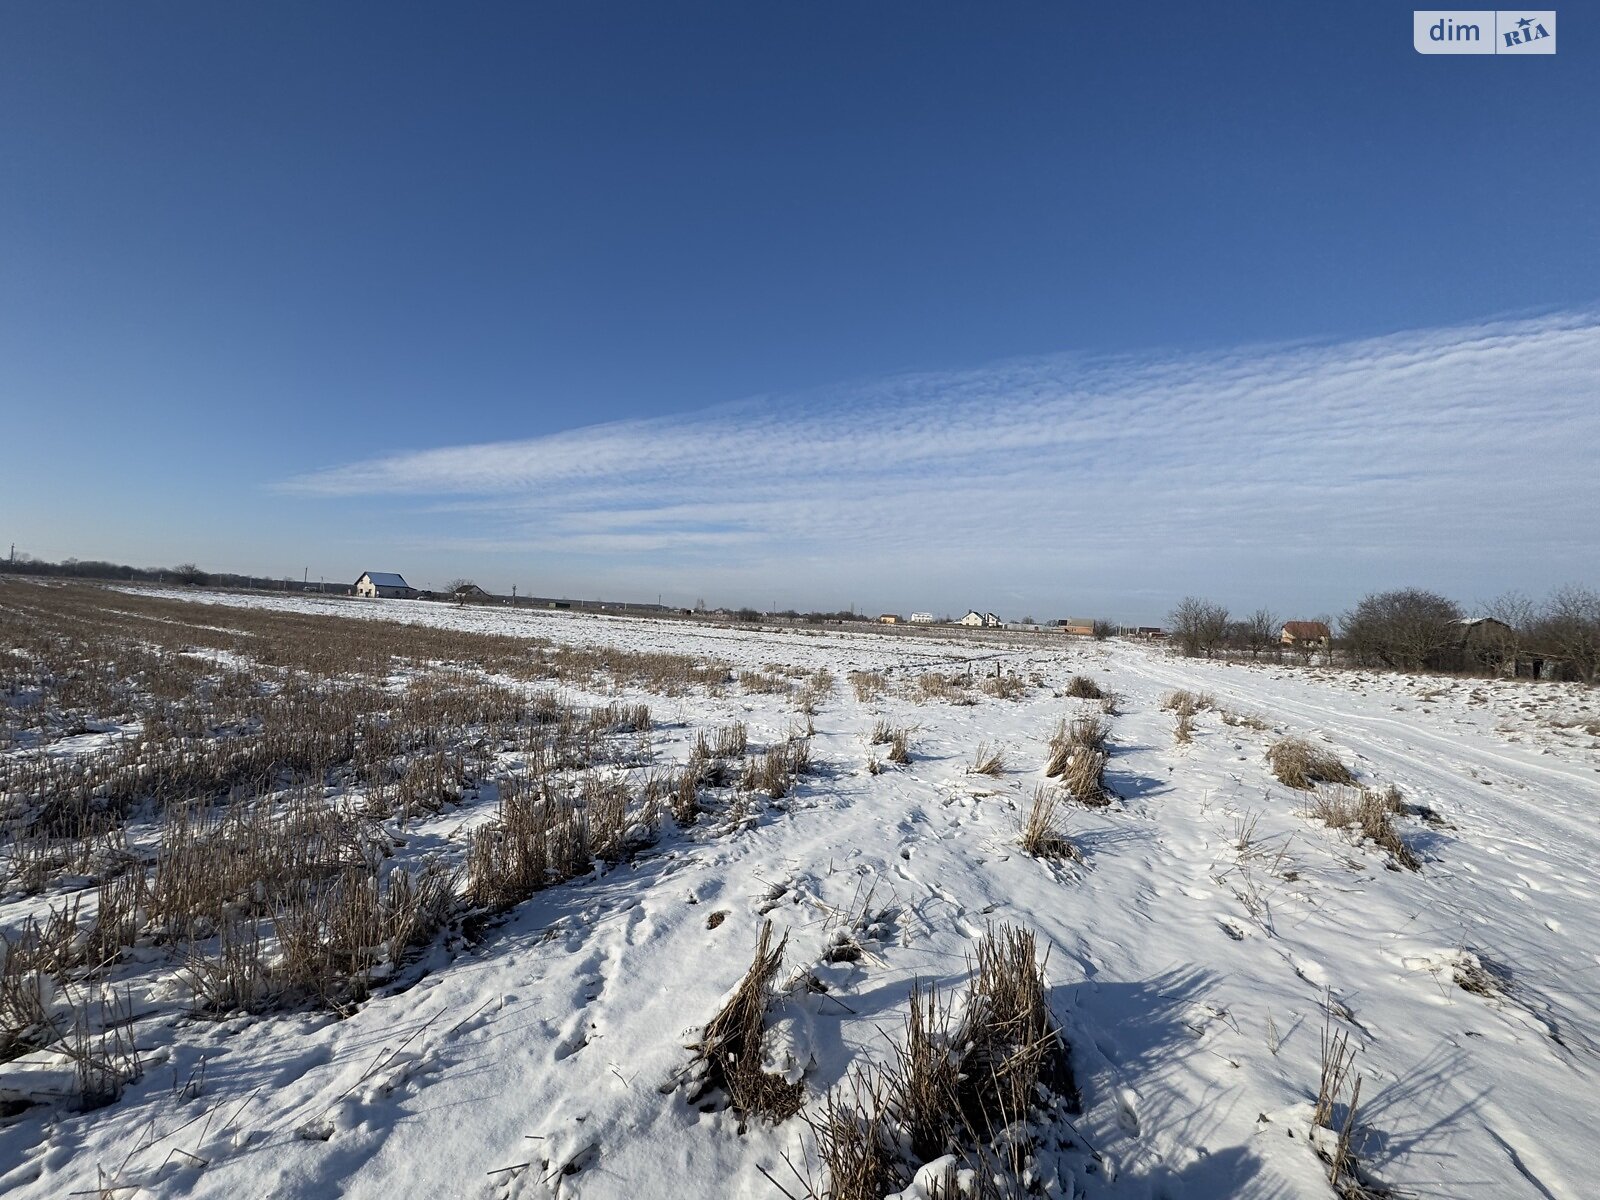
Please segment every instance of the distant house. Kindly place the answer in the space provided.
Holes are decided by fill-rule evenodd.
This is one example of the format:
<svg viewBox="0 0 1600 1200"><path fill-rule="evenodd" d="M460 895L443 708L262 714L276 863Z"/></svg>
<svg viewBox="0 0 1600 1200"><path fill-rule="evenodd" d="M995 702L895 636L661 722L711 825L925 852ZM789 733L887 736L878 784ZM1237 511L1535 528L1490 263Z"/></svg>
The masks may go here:
<svg viewBox="0 0 1600 1200"><path fill-rule="evenodd" d="M1454 623L1457 634L1453 666L1457 669L1512 674L1525 673L1539 678L1545 669L1542 662L1527 661L1526 666L1518 661L1519 641L1516 632L1507 624L1493 617L1460 618Z"/></svg>
<svg viewBox="0 0 1600 1200"><path fill-rule="evenodd" d="M451 594L456 597L462 599L487 597L488 593L482 588L474 583L467 582L458 585L452 589Z"/></svg>
<svg viewBox="0 0 1600 1200"><path fill-rule="evenodd" d="M898 614L890 613L883 613L878 618L878 622L883 624L890 625L901 623L901 619Z"/></svg>
<svg viewBox="0 0 1600 1200"><path fill-rule="evenodd" d="M909 618L910 623L919 624L930 624L934 622L934 617L932 613L928 612L913 612Z"/></svg>
<svg viewBox="0 0 1600 1200"><path fill-rule="evenodd" d="M1310 646L1325 647L1329 644L1331 634L1327 624L1319 621L1288 621L1282 627L1280 633L1280 643L1285 646L1296 647Z"/></svg>
<svg viewBox="0 0 1600 1200"><path fill-rule="evenodd" d="M1069 635L1091 637L1094 633L1094 620L1085 618L1068 618L1057 621L1057 625L1062 632Z"/></svg>
<svg viewBox="0 0 1600 1200"><path fill-rule="evenodd" d="M1166 632L1160 627L1138 627L1133 630L1134 636L1150 640L1161 640L1166 638Z"/></svg>
<svg viewBox="0 0 1600 1200"><path fill-rule="evenodd" d="M383 572L365 572L355 581L354 592L358 597L373 598L416 598L417 592L399 574Z"/></svg>
<svg viewBox="0 0 1600 1200"><path fill-rule="evenodd" d="M964 626L975 627L979 627L986 624L985 615L975 610L969 610L963 617L959 619L958 623Z"/></svg>

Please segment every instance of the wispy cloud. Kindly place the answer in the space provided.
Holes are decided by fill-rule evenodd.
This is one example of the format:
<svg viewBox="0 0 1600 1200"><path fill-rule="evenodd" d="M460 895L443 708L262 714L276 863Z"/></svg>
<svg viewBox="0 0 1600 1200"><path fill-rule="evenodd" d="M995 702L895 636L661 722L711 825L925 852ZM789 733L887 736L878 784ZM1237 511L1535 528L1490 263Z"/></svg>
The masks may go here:
<svg viewBox="0 0 1600 1200"><path fill-rule="evenodd" d="M913 375L677 416L597 425L531 440L436 448L353 463L293 479L286 488L304 497L382 496L427 514L446 542L463 551L513 550L618 580L648 568L651 580L689 589L743 588L823 602L847 585L881 603L957 604L1012 590L1048 605L1200 590L1236 599L1329 608L1370 584L1422 578L1473 595L1574 576L1600 557L1595 459L1600 442L1600 316L1579 313L1330 344L1259 347L1217 354L1104 359L1047 358L958 373Z"/></svg>

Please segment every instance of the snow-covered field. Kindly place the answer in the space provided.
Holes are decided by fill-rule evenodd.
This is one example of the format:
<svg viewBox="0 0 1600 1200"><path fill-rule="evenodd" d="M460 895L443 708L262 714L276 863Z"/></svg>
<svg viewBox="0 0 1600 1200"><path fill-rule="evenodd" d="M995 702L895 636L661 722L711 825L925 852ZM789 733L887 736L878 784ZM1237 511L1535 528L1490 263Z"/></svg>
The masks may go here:
<svg viewBox="0 0 1600 1200"><path fill-rule="evenodd" d="M8 1197L149 1196L775 1197L827 1191L805 1120L743 1122L724 1106L690 1099L691 1044L747 969L763 921L788 938L766 1054L805 1086L809 1113L860 1064L887 1059L917 981L959 991L978 938L1002 923L1032 929L1047 952L1048 1002L1068 1045L1082 1104L1034 1165L1040 1194L1147 1198L1331 1196L1311 1125L1325 1031L1348 1032L1362 1086L1351 1139L1367 1184L1412 1196L1574 1198L1600 1194L1593 1161L1600 1072L1600 698L1572 685L1409 677L1181 659L1150 645L735 629L676 622L380 602L171 593L193 601L194 621L226 629L229 606L261 606L718 659L746 671L776 665L838 677L809 718L811 768L782 799L733 800L734 788L715 789L699 822L664 830L632 857L539 892L496 920L442 935L418 966L341 1017L307 1010L199 1019L182 1002L181 966L138 946L124 967L143 1072L110 1106L84 1113L62 1100L22 1108L0 1123L0 1192ZM1108 807L1064 809L1081 861L1034 859L1017 842L1058 722L1100 708L1062 693L1075 674L1120 697L1109 723ZM1292 733L1334 751L1368 788L1397 787L1410 810L1395 821L1420 871L1307 815L1308 794L1279 785L1264 759L1268 744ZM685 764L701 731L743 720L753 754L806 724L794 694L729 687L672 696L606 693L592 701L649 701L655 720L643 769ZM400 854L451 853L495 808L482 796L405 827ZM64 1060L40 1051L0 1065L0 1097L47 1098ZM88 881L62 879L49 894L0 897L0 928L9 929ZM910 762L867 767L878 722L909 731ZM1180 745L1164 698L1178 688L1211 694ZM964 705L919 693L915 679L929 671L973 676ZM1005 754L998 777L970 773L980 742ZM842 929L862 925L856 961L830 961ZM979 685L995 673L1020 679L1019 698L993 696ZM852 688L850 671L882 673L882 693Z"/></svg>

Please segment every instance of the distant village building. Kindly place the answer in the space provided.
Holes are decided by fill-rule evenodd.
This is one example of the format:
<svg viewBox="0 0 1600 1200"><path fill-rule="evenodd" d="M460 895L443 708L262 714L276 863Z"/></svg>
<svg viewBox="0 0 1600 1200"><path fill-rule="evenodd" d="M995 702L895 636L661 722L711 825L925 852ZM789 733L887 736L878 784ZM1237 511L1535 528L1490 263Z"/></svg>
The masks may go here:
<svg viewBox="0 0 1600 1200"><path fill-rule="evenodd" d="M1542 659L1519 662L1519 640L1516 633L1508 624L1491 617L1459 618L1455 623L1458 638L1454 651L1454 669L1512 674L1525 673L1536 678L1542 676L1545 668Z"/></svg>
<svg viewBox="0 0 1600 1200"><path fill-rule="evenodd" d="M1291 647L1302 646L1327 647L1331 637L1329 628L1326 623L1318 621L1289 621L1284 624L1280 632L1280 641L1282 645Z"/></svg>
<svg viewBox="0 0 1600 1200"><path fill-rule="evenodd" d="M899 614L889 613L879 615L878 622L883 624L890 625L897 624L901 622Z"/></svg>
<svg viewBox="0 0 1600 1200"><path fill-rule="evenodd" d="M1004 623L997 615L991 612L986 612L983 616L983 624L985 627L996 628L1002 627Z"/></svg>
<svg viewBox="0 0 1600 1200"><path fill-rule="evenodd" d="M1094 623L1093 619L1077 618L1068 618L1057 621L1057 625L1067 635L1091 637L1094 633Z"/></svg>
<svg viewBox="0 0 1600 1200"><path fill-rule="evenodd" d="M934 615L930 612L913 612L909 618L910 623L921 624L930 624L934 622Z"/></svg>
<svg viewBox="0 0 1600 1200"><path fill-rule="evenodd" d="M451 594L458 598L479 598L488 596L487 592L480 586L470 582L465 582L453 588Z"/></svg>
<svg viewBox="0 0 1600 1200"><path fill-rule="evenodd" d="M957 622L961 625L971 627L979 627L985 625L985 618L983 614L975 610L970 610Z"/></svg>
<svg viewBox="0 0 1600 1200"><path fill-rule="evenodd" d="M370 572L362 573L354 585L355 596L368 598L416 598L417 592L398 573Z"/></svg>

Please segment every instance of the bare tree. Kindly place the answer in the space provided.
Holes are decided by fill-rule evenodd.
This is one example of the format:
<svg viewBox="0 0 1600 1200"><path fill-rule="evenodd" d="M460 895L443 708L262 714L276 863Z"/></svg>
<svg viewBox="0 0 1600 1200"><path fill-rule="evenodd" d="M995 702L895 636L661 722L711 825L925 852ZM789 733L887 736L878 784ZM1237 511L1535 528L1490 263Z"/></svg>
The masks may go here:
<svg viewBox="0 0 1600 1200"><path fill-rule="evenodd" d="M1169 616L1173 637L1184 655L1212 657L1225 640L1228 631L1229 615L1226 607L1195 597L1185 597Z"/></svg>
<svg viewBox="0 0 1600 1200"><path fill-rule="evenodd" d="M1545 604L1537 627L1539 643L1564 660L1584 683L1593 686L1600 677L1600 592L1584 585L1568 584L1558 589Z"/></svg>
<svg viewBox="0 0 1600 1200"><path fill-rule="evenodd" d="M208 573L200 569L196 564L190 562L177 565L172 570L174 578L179 582L190 585L203 586L209 582L210 577Z"/></svg>
<svg viewBox="0 0 1600 1200"><path fill-rule="evenodd" d="M1275 614L1265 608L1258 608L1237 624L1240 644L1255 660L1263 650L1277 650L1282 624Z"/></svg>
<svg viewBox="0 0 1600 1200"><path fill-rule="evenodd" d="M1093 620L1092 625L1092 637L1096 640L1108 640L1115 632L1115 628L1111 622L1103 620Z"/></svg>
<svg viewBox="0 0 1600 1200"><path fill-rule="evenodd" d="M1340 623L1352 657L1359 665L1381 665L1409 671L1452 666L1451 653L1461 641L1461 608L1452 600L1424 589L1408 588L1367 595Z"/></svg>

